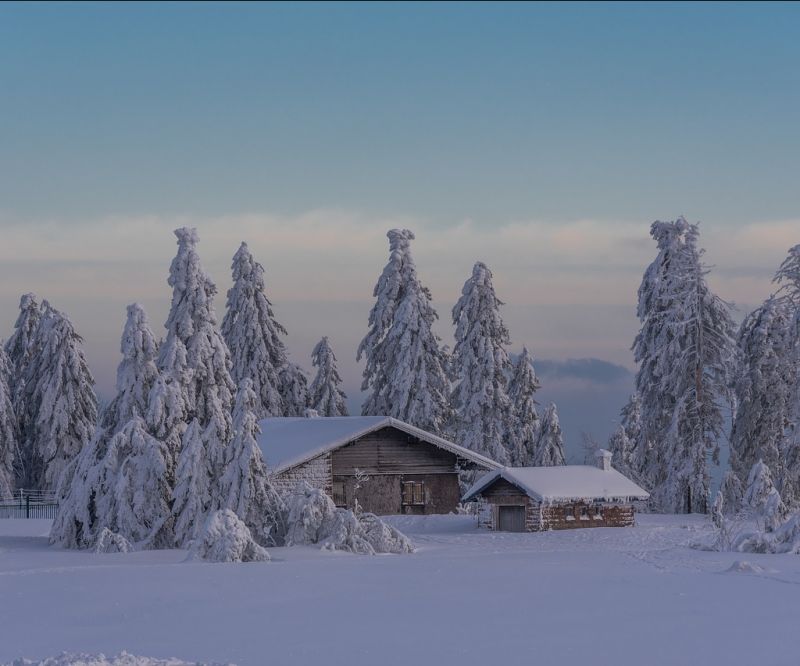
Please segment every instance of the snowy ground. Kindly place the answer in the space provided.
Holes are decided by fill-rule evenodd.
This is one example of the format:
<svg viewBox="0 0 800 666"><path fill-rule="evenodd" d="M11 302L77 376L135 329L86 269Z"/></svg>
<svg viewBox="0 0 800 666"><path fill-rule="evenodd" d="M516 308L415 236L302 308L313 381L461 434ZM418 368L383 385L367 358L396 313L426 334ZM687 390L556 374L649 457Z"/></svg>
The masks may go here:
<svg viewBox="0 0 800 666"><path fill-rule="evenodd" d="M477 530L469 517L392 518L419 546L416 555L359 556L327 553L309 548L273 549L271 563L237 564L183 563L184 551L102 555L57 550L47 545L48 522L0 520L0 664L19 657L40 658L65 651L118 653L123 650L142 655L254 665L322 663L336 665L479 664L638 665L794 665L800 663L800 556L698 552L685 546L705 529L702 517L643 516L636 528L597 529L537 534L501 534Z"/></svg>

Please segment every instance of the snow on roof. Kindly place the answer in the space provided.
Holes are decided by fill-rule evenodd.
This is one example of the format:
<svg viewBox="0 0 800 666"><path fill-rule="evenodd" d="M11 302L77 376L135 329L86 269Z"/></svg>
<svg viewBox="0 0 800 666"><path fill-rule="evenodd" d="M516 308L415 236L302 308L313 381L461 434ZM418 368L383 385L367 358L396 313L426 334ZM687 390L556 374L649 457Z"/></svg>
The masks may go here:
<svg viewBox="0 0 800 666"><path fill-rule="evenodd" d="M615 469L604 470L595 466L570 465L566 466L536 467L504 467L488 473L479 479L464 495L464 500L469 500L478 495L499 477L518 487L534 499L546 501L577 499L630 500L644 500L650 497L648 493Z"/></svg>
<svg viewBox="0 0 800 666"><path fill-rule="evenodd" d="M391 417L379 416L362 416L358 417L279 417L263 419L259 423L262 432L257 439L268 468L277 473L308 461L328 451L335 449L376 430L391 426L488 469L496 469L500 466L494 461L432 434Z"/></svg>

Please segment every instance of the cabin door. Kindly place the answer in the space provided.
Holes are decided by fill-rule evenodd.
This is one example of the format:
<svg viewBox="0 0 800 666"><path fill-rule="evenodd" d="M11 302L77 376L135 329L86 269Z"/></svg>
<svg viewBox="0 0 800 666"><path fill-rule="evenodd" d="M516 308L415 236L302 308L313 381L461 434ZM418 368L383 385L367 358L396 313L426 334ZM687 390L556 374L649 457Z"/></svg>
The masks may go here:
<svg viewBox="0 0 800 666"><path fill-rule="evenodd" d="M525 506L498 506L498 530L510 532L525 532Z"/></svg>

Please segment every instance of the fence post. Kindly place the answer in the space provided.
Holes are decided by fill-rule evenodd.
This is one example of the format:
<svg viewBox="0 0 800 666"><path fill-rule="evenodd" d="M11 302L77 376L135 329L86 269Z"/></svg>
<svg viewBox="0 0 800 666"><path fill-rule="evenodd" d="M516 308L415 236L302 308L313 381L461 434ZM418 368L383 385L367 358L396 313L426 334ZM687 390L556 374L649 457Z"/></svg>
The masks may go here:
<svg viewBox="0 0 800 666"><path fill-rule="evenodd" d="M30 518L30 495L26 495L26 519Z"/></svg>

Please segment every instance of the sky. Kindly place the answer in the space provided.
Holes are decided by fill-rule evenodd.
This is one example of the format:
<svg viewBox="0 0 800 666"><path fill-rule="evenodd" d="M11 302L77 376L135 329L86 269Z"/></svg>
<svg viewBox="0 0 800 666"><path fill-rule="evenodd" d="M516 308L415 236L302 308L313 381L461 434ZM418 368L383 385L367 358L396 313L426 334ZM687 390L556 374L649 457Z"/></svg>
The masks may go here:
<svg viewBox="0 0 800 666"><path fill-rule="evenodd" d="M138 300L149 310L155 331L162 332L170 295L166 280L177 225L198 227L202 259L219 286L219 316L230 281L229 260L243 239L265 266L275 312L289 330L288 348L303 365L320 335L330 335L355 407L360 377L354 351L366 328L372 288L387 257L386 229L411 227L420 278L430 287L440 315L439 333L452 346L450 311L476 259L490 265L513 341L512 352L527 344L536 358L552 363L587 357L635 370L629 347L636 332L635 291L655 248L647 233L651 221L682 216L700 223L713 288L745 312L771 293L770 279L789 247L800 241L800 131L800 4L313 4L1 4L0 12L0 338L10 334L20 294L32 290L72 316L82 336L102 395L112 391L125 304ZM566 408L601 434L610 428L620 404L592 413L590 397ZM572 382L590 381L553 372L549 390L568 403ZM609 395L600 372L593 391Z"/></svg>

